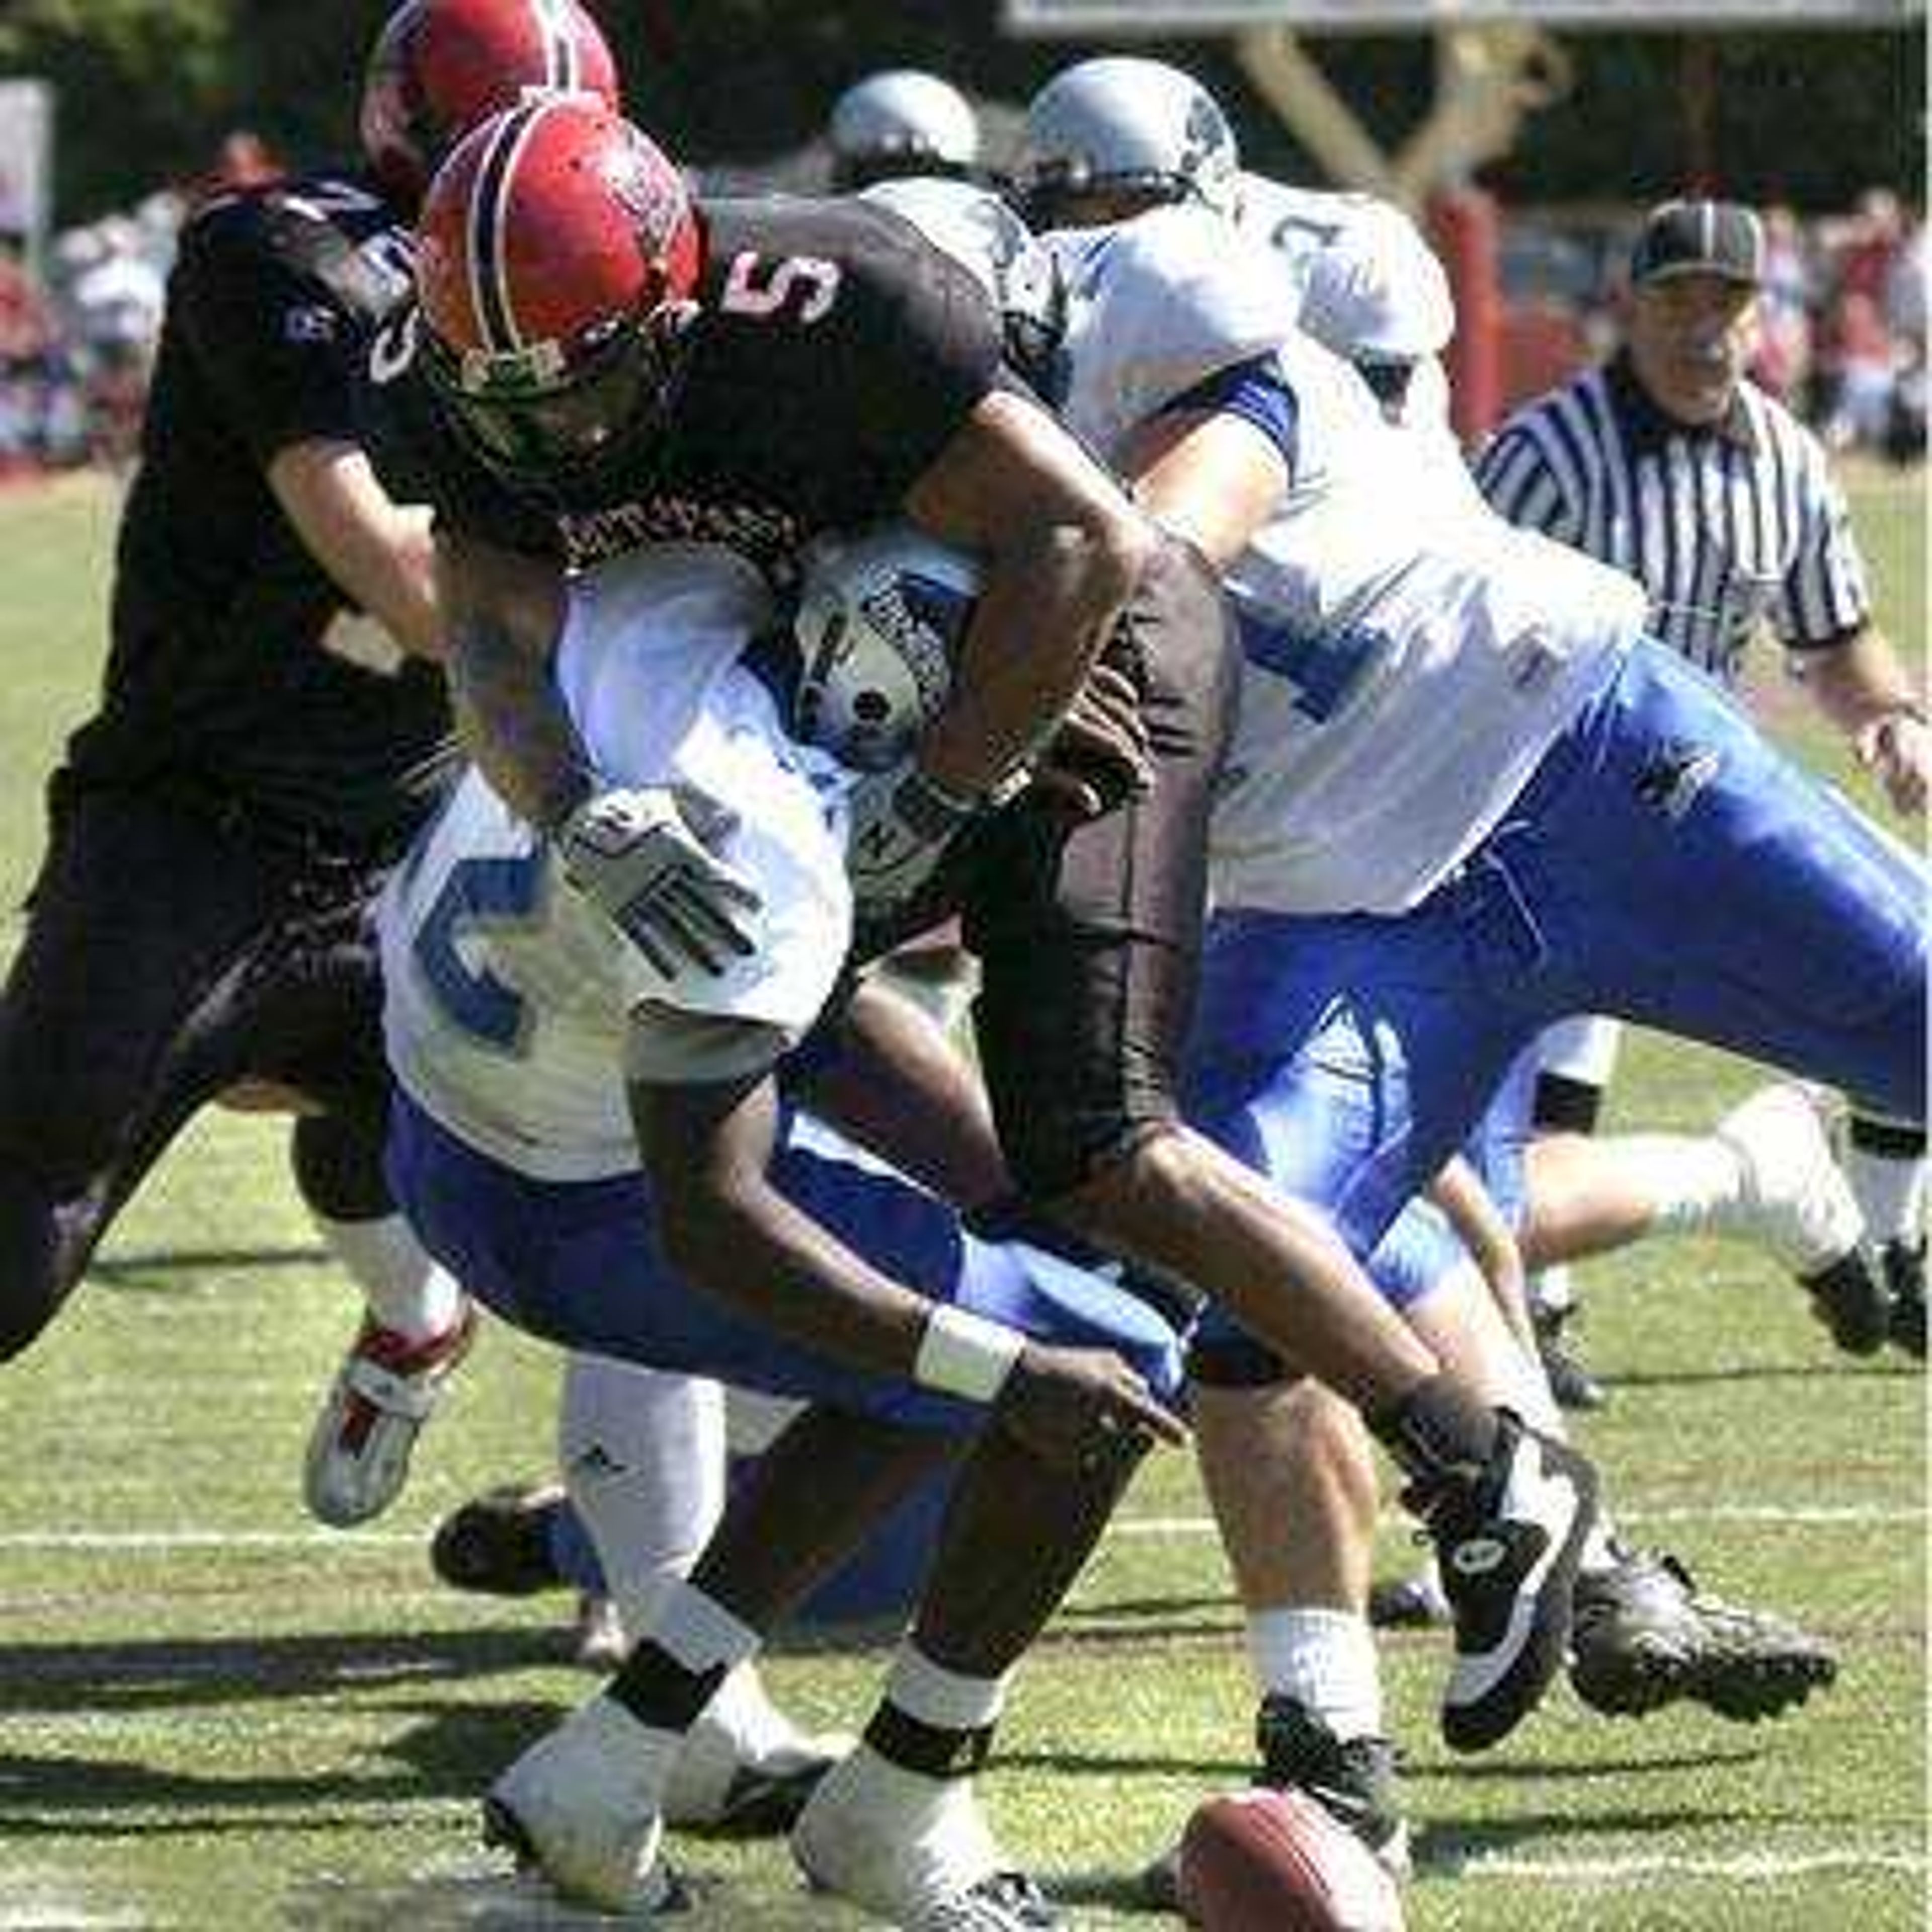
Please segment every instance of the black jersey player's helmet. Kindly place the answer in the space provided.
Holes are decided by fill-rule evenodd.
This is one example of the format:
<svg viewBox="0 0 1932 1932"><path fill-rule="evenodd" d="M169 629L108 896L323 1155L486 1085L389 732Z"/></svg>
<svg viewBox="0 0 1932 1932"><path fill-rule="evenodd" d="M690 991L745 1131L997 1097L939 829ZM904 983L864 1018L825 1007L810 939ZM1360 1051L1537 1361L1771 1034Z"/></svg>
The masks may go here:
<svg viewBox="0 0 1932 1932"><path fill-rule="evenodd" d="M574 500L596 496L612 483L661 424L680 373L703 256L700 225L678 170L640 130L608 108L582 95L538 95L476 127L458 146L433 180L419 221L417 281L427 368L456 430L484 463L514 488Z"/></svg>
<svg viewBox="0 0 1932 1932"><path fill-rule="evenodd" d="M365 74L360 116L362 143L372 167L388 192L406 206L417 205L442 158L469 128L536 90L586 92L615 110L620 104L616 62L596 23L575 0L406 0L391 16L372 50Z"/></svg>

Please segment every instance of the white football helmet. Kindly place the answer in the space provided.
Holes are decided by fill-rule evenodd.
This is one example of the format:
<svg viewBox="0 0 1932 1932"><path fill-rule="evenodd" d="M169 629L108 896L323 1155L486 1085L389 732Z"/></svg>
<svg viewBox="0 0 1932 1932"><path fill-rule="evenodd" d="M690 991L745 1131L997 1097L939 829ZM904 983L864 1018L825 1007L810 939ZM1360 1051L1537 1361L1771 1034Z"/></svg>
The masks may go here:
<svg viewBox="0 0 1932 1932"><path fill-rule="evenodd" d="M892 210L918 230L924 238L971 273L1002 312L1008 361L1050 402L1063 386L1060 352L1066 331L1066 294L1057 258L1040 244L1001 195L959 180L910 177L877 183L863 190L860 198Z"/></svg>
<svg viewBox="0 0 1932 1932"><path fill-rule="evenodd" d="M909 175L966 175L978 162L980 142L977 117L971 104L958 89L935 74L902 68L874 74L849 86L833 104L827 134L833 153L835 186L850 191L876 181Z"/></svg>
<svg viewBox="0 0 1932 1932"><path fill-rule="evenodd" d="M1196 201L1232 219L1238 206L1239 156L1235 136L1220 105L1206 89L1183 70L1156 61L1132 56L1102 56L1078 63L1058 75L1036 94L1028 109L1018 178L1036 228L1053 225L1054 205L1065 197L1095 190L1144 193L1150 202Z"/></svg>
<svg viewBox="0 0 1932 1932"><path fill-rule="evenodd" d="M950 694L956 654L979 591L979 572L972 559L922 534L908 524L893 524L852 539L827 541L806 554L793 630L800 659L791 723L795 734L856 770L882 770L905 754L922 730L940 712Z"/></svg>

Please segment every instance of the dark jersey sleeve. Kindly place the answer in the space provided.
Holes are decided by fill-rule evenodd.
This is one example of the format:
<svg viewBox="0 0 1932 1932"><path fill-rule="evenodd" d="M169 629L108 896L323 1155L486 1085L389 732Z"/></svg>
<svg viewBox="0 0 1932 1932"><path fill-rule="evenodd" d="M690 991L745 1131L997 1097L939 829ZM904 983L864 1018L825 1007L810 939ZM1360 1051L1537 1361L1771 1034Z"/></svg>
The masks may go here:
<svg viewBox="0 0 1932 1932"><path fill-rule="evenodd" d="M218 207L190 224L183 237L170 295L207 384L232 427L264 467L280 449L308 438L353 438L356 428L352 384L363 349L363 333L301 246L302 227L315 227L312 243L327 246L330 231L252 196Z"/></svg>
<svg viewBox="0 0 1932 1932"><path fill-rule="evenodd" d="M854 210L858 244L849 253L843 322L856 450L884 488L897 497L910 489L987 394L1010 383L1002 371L1003 324L998 308L971 274L923 239L910 224L883 210Z"/></svg>

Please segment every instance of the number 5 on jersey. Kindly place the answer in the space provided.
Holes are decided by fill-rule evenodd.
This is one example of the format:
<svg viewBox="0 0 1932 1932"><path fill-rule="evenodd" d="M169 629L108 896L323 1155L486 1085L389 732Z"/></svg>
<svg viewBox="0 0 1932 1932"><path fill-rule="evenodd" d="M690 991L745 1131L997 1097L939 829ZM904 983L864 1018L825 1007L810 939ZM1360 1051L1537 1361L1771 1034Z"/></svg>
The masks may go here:
<svg viewBox="0 0 1932 1932"><path fill-rule="evenodd" d="M802 256L767 258L748 250L734 256L728 269L721 305L726 312L762 318L780 314L795 295L802 297L795 317L802 325L814 324L829 314L837 300L842 272L837 264L820 258Z"/></svg>

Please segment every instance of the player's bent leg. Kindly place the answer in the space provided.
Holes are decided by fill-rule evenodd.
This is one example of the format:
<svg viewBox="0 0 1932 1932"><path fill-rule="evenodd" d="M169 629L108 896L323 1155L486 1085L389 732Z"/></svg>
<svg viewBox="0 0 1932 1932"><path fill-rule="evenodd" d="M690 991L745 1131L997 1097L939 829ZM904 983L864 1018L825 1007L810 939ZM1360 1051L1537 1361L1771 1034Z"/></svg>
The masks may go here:
<svg viewBox="0 0 1932 1932"><path fill-rule="evenodd" d="M828 1777L803 1814L793 1836L794 1853L809 1878L893 1923L910 1928L972 1927L994 1932L1059 1924L1036 1886L1001 1850L979 1809L970 1779L989 1750L1012 1670L1058 1605L1098 1539L1144 1450L1118 1440L1071 1470L1044 1464L1030 1448L997 1423L982 1434L956 1483L914 1629L900 1650L861 1748Z"/></svg>
<svg viewBox="0 0 1932 1932"><path fill-rule="evenodd" d="M1372 1447L1356 1411L1307 1379L1243 1387L1226 1354L1216 1360L1195 1356L1192 1416L1203 1477L1244 1608L1250 1659L1260 1697L1256 1719L1257 1783L1305 1790L1358 1835L1398 1878L1406 1874L1408 1833L1399 1802L1394 1748L1386 1732L1373 1638L1366 1619L1366 1592L1379 1497ZM1178 1862L1170 1853L1142 1875L1149 1901L1172 1908L1178 1899Z"/></svg>
<svg viewBox="0 0 1932 1932"><path fill-rule="evenodd" d="M1635 653L1604 716L1602 741L1588 776L1550 806L1540 835L1556 860L1583 864L1594 893L1562 913L1577 958L1618 1012L1844 1090L1856 1105L1908 1124L1925 1120L1927 876L1919 859L1766 741L1718 692L1659 648Z"/></svg>
<svg viewBox="0 0 1932 1932"><path fill-rule="evenodd" d="M44 1330L79 1281L112 1219L192 1112L243 1070L232 1023L238 984L266 916L264 895L246 854L198 818L134 795L77 794L56 778L50 846L35 885L26 935L0 996L0 1361L22 1354Z"/></svg>
<svg viewBox="0 0 1932 1932"><path fill-rule="evenodd" d="M566 1371L559 1414L558 1451L569 1500L611 1606L617 1643L604 1667L616 1667L628 1650L628 1632L646 1628L663 1592L688 1572L716 1529L725 1509L728 1455L724 1390L716 1382L574 1352ZM751 1834L787 1829L826 1769L850 1744L849 1738L805 1734L772 1704L754 1664L734 1670L692 1727L672 1768L663 1801L667 1823Z"/></svg>

